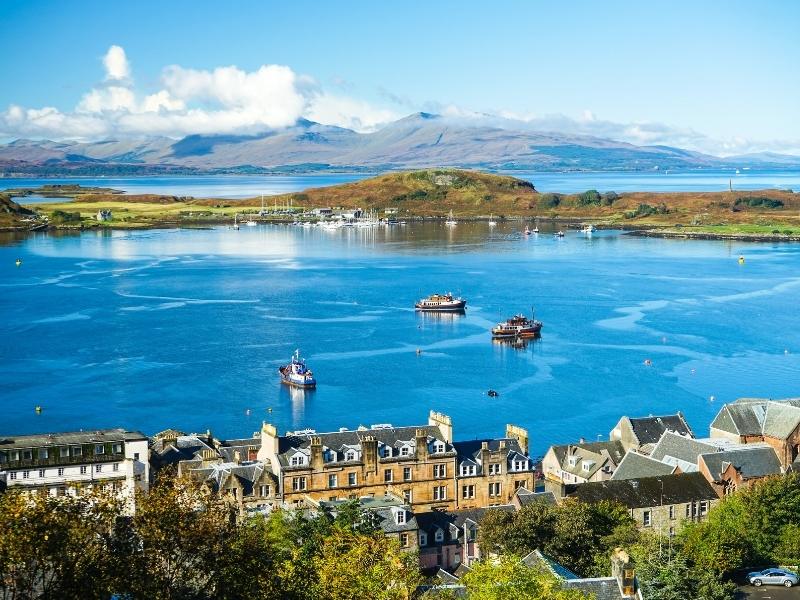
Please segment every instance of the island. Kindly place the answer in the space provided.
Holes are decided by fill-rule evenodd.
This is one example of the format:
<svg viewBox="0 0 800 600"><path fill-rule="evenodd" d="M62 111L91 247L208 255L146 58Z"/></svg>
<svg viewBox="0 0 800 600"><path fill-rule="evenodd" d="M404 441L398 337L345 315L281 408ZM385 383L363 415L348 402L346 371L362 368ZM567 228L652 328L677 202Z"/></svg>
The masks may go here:
<svg viewBox="0 0 800 600"><path fill-rule="evenodd" d="M264 223L321 219L328 208L341 210L358 208L383 217L387 215L406 220L446 218L451 212L458 220L516 220L550 222L566 227L590 223L599 228L625 229L636 235L756 240L800 240L800 195L790 190L771 189L754 191L692 192L601 192L590 190L575 194L541 193L528 181L506 175L458 169L425 169L405 172L392 172L359 181L269 197L263 209L261 197L239 200L146 194L129 195L110 188L85 188L77 185L8 190L0 194L12 217L0 225L6 228L52 227L66 229L100 227L120 229L207 226L252 219ZM57 196L59 201L25 206L24 197L31 194Z"/></svg>

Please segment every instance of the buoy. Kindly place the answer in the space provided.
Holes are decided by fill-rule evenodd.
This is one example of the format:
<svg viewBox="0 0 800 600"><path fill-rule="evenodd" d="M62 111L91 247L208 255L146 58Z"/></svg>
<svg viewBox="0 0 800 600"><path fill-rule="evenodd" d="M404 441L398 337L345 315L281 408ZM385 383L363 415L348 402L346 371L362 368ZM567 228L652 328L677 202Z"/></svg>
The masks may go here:
<svg viewBox="0 0 800 600"><path fill-rule="evenodd" d="M715 401L715 396L711 395L709 398L710 403Z"/></svg>
<svg viewBox="0 0 800 600"><path fill-rule="evenodd" d="M745 262L745 257L740 255L738 259L739 264L744 264Z"/></svg>
<svg viewBox="0 0 800 600"><path fill-rule="evenodd" d="M696 370L695 369L691 369L690 372L693 376L696 372Z"/></svg>
<svg viewBox="0 0 800 600"><path fill-rule="evenodd" d="M245 413L248 417L249 415L250 417L251 411L250 409L246 409Z"/></svg>
<svg viewBox="0 0 800 600"><path fill-rule="evenodd" d="M42 407L38 405L35 407L35 411L37 414L41 414L42 410Z"/></svg>
<svg viewBox="0 0 800 600"><path fill-rule="evenodd" d="M422 350L419 348L416 349L416 354L419 355L423 354L422 353Z"/></svg>
<svg viewBox="0 0 800 600"><path fill-rule="evenodd" d="M789 354L789 350L787 349L785 349L784 352L785 355L788 355Z"/></svg>
<svg viewBox="0 0 800 600"><path fill-rule="evenodd" d="M22 264L22 260L19 258L17 258L15 263L17 267L20 267Z"/></svg>
<svg viewBox="0 0 800 600"><path fill-rule="evenodd" d="M652 364L652 363L651 359L645 359L644 364L646 366L651 366Z"/></svg>
<svg viewBox="0 0 800 600"><path fill-rule="evenodd" d="M268 413L272 413L273 410L270 406L267 410Z"/></svg>
<svg viewBox="0 0 800 600"><path fill-rule="evenodd" d="M492 389L490 389L489 391L488 389L487 395L490 397L498 397L499 395L500 394L496 391Z"/></svg>

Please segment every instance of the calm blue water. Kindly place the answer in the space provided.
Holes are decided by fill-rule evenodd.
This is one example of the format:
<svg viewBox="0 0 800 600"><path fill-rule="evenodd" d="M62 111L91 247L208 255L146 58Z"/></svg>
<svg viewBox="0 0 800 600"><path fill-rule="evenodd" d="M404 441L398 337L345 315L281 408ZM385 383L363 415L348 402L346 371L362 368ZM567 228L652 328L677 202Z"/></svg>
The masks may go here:
<svg viewBox="0 0 800 600"><path fill-rule="evenodd" d="M429 408L451 414L459 438L501 434L509 421L529 427L534 451L543 452L550 443L607 435L620 416L683 411L701 436L721 404L739 397L800 395L800 336L796 307L800 281L800 245L645 239L604 231L588 239L573 231L560 241L549 235L525 239L514 225L500 225L494 233L478 223L458 225L453 232L437 225L329 232L278 226L231 229L106 232L2 238L0 248L0 434L120 426L154 432L169 427L242 437L258 429L262 419L271 419L282 430L311 427L323 430L377 423L410 424L425 422ZM520 350L492 343L487 329L501 317L533 306L545 325L542 338ZM278 384L276 369L299 346L321 382L316 392L293 392ZM418 296L435 290L460 292L470 301L466 317L417 316L411 308ZM498 399L485 396L490 387L500 392Z"/></svg>
<svg viewBox="0 0 800 600"><path fill-rule="evenodd" d="M735 189L745 190L749 189L786 188L800 189L800 171L769 171L747 170L736 174L734 170L695 170L682 172L594 172L582 173L513 171L508 174L533 182L539 191L573 193L593 189L603 191L726 191L731 181ZM66 183L116 188L130 193L154 193L183 196L241 198L301 191L311 187L319 187L349 182L369 177L363 174L326 174L299 176L180 176L104 178L0 179L0 189L8 188L33 187L49 184Z"/></svg>

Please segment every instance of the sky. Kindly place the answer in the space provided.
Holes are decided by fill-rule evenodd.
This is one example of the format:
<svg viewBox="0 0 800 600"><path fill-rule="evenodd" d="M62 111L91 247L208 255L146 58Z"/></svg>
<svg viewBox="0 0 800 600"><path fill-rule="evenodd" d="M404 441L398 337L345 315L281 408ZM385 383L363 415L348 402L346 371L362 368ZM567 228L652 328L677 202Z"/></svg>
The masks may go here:
<svg viewBox="0 0 800 600"><path fill-rule="evenodd" d="M421 109L471 123L594 135L642 144L666 144L722 155L767 151L800 154L800 3L793 0L753 1L518 1L356 2L258 1L215 2L174 0L150 2L0 0L0 138L97 139L159 135L178 137L194 133L245 133L284 127L301 118L367 131Z"/></svg>

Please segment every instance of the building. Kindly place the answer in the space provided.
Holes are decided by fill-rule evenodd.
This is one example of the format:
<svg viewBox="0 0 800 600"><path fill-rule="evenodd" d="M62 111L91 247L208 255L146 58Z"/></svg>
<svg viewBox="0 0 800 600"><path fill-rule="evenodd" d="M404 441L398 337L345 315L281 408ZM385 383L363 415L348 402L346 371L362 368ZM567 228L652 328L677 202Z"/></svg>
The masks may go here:
<svg viewBox="0 0 800 600"><path fill-rule="evenodd" d="M315 208L311 211L313 215L321 217L329 217L333 215L333 209L329 207L322 207L320 208Z"/></svg>
<svg viewBox="0 0 800 600"><path fill-rule="evenodd" d="M573 484L594 481L602 481L610 479L617 467L623 459L625 452L623 445L619 440L604 442L581 442L576 444L560 445L550 447L542 460L542 469L546 482L561 484Z"/></svg>
<svg viewBox="0 0 800 600"><path fill-rule="evenodd" d="M634 450L647 455L667 430L689 437L694 437L692 430L680 412L673 415L652 416L637 418L622 417L615 427L610 432L609 439L619 441L623 444L625 451Z"/></svg>
<svg viewBox="0 0 800 600"><path fill-rule="evenodd" d="M784 469L789 468L798 458L800 451L800 398L777 400L743 398L731 403L724 405L711 424L710 431L711 438L724 438L743 444L762 442L769 444L775 450Z"/></svg>
<svg viewBox="0 0 800 600"><path fill-rule="evenodd" d="M651 458L676 468L678 472L696 472L698 468L698 459L700 455L720 451L728 447L737 445L736 443L724 438L715 439L711 438L696 439L675 433L667 430L650 453Z"/></svg>
<svg viewBox="0 0 800 600"><path fill-rule="evenodd" d="M96 214L96 221L102 222L111 221L113 218L113 214L111 210L101 209Z"/></svg>
<svg viewBox="0 0 800 600"><path fill-rule="evenodd" d="M612 476L612 480L637 479L646 477L669 475L680 471L678 467L656 460L649 456L630 451L626 453L623 459Z"/></svg>
<svg viewBox="0 0 800 600"><path fill-rule="evenodd" d="M478 508L466 510L446 511L437 510L416 513L416 519L419 530L419 555L420 567L425 571L434 572L441 568L452 573L463 567L467 567L482 557L478 541L478 529L480 521L487 510L500 510L512 512L516 510L513 505L503 505L490 508Z"/></svg>
<svg viewBox="0 0 800 600"><path fill-rule="evenodd" d="M294 431L280 437L275 427L265 423L258 439L257 460L269 463L278 483L278 493L285 506L296 506L307 499L333 501L394 494L418 511L435 509L450 510L479 506L483 503L504 504L510 500L516 487L533 488L534 476L533 461L526 455L528 438L526 430L508 425L506 438L454 443L451 417L431 411L428 424L423 426L397 427L385 424L321 433L311 430Z"/></svg>
<svg viewBox="0 0 800 600"><path fill-rule="evenodd" d="M530 504L543 504L551 506L555 506L557 503L556 495L551 491L533 492L525 488L519 488L512 499L511 504L518 510Z"/></svg>
<svg viewBox="0 0 800 600"><path fill-rule="evenodd" d="M775 450L769 444L748 444L739 447L700 455L698 459L698 470L712 485L720 497L730 494L739 489L748 487L757 481L770 476L779 475L784 472Z"/></svg>
<svg viewBox="0 0 800 600"><path fill-rule="evenodd" d="M613 501L626 506L639 527L652 530L664 535L674 535L686 521L696 521L705 519L709 509L719 501L718 494L701 473L687 473L635 479L605 481L569 486L565 490L568 496L582 502Z"/></svg>
<svg viewBox="0 0 800 600"><path fill-rule="evenodd" d="M101 430L0 437L0 489L19 489L57 495L77 495L83 489L98 488L115 491L132 500L137 490L147 490L150 476L148 438L140 432L121 429L107 429Z"/></svg>

